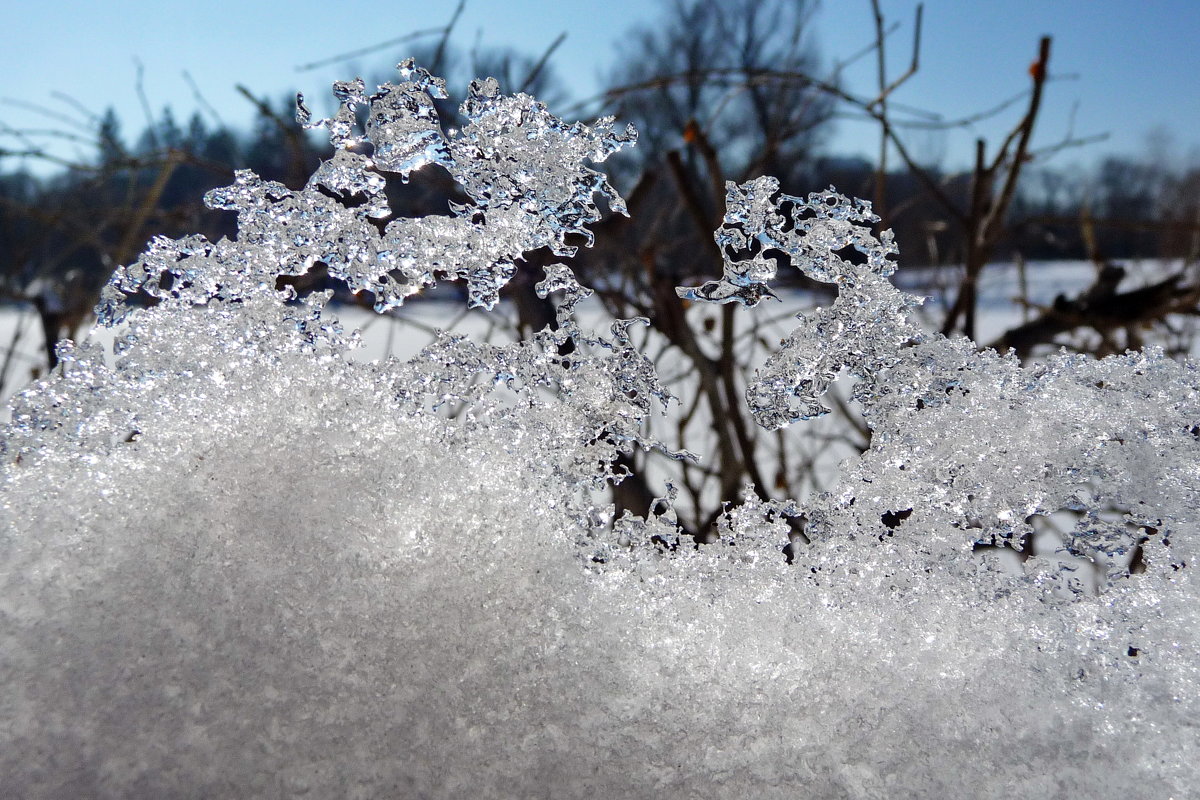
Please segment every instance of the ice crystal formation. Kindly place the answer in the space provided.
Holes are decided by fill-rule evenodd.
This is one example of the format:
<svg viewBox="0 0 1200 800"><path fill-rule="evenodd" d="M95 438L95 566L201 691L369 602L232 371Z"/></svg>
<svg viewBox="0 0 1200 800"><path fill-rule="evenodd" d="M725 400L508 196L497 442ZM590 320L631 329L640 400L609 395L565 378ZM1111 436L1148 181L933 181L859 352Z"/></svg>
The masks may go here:
<svg viewBox="0 0 1200 800"><path fill-rule="evenodd" d="M329 296L276 289L276 279L322 264L385 311L441 278L466 280L473 304L491 307L522 254L545 246L564 257L597 214L596 193L619 212L619 198L590 166L634 138L605 122L567 126L526 95L502 96L493 80L472 83L459 131L446 133L436 114L443 82L406 61L400 80L369 95L360 81L336 84L339 111L316 124L300 102L300 122L327 127L336 152L299 191L245 173L207 200L239 214L236 240L160 239L110 280L96 313L120 332L111 355L94 343L60 344L61 369L18 397L0 443L0 779L8 796L685 797L1186 797L1198 782L1196 523L1200 387L1195 368L1150 351L1095 361L1063 354L1037 367L922 331L908 298L889 284L895 250L887 234L872 235L870 207L829 192L792 198L769 177L731 188L718 243L728 256L724 275L682 296L751 306L769 294L779 258L839 290L831 307L808 314L753 382L746 399L759 424L777 429L824 413L821 397L847 372L873 432L871 450L845 464L835 488L805 504L754 497L728 509L712 545L682 541L671 510L672 489L643 516L613 517L601 498L619 451L662 446L640 431L668 396L620 320L605 335L584 329L574 313L587 294L564 265L550 265L538 293L558 298L558 326L508 346L443 335L413 360L362 364L345 357L355 343L325 308ZM416 180L425 166L448 170L471 200L443 216L391 219L383 174ZM1002 559L1051 524L1065 529L1062 548ZM812 543L782 556L798 518Z"/></svg>
<svg viewBox="0 0 1200 800"><path fill-rule="evenodd" d="M1031 521L1064 512L1076 518L1064 544L1067 553L1103 567L1102 586L1128 574L1131 565L1178 573L1195 556L1186 533L1194 522L1200 471L1197 423L1200 419L1200 379L1194 363L1178 364L1155 349L1099 360L1063 353L1027 370L1012 356L977 350L971 341L926 334L911 313L917 302L888 283L896 250L889 231L875 238L866 225L878 221L866 204L829 191L802 198L782 194L775 179L761 178L742 186L729 184L725 222L715 237L725 253L725 275L703 292L680 288L680 295L755 304L777 271L761 251L780 250L810 279L837 285L833 306L806 315L757 374L745 396L757 423L771 430L828 413L821 400L843 369L854 377L854 394L872 431L871 448L859 459L846 463L839 488L817 499L807 510L811 534L836 538L873 530L890 539L901 525L922 530L907 546L926 551L984 545L1018 545L1036 534ZM1080 564L1033 559L1025 568L1047 581L1049 574L1079 571ZM841 256L847 247L859 252L855 262ZM754 251L751 260L735 260L734 253ZM1086 579L1062 580L1082 591Z"/></svg>
<svg viewBox="0 0 1200 800"><path fill-rule="evenodd" d="M461 110L468 123L451 135L442 132L433 99L446 97L444 82L408 61L398 66L403 82L384 85L368 97L362 79L333 86L341 107L332 118L315 122L299 97L298 121L309 127L327 127L335 153L298 193L241 169L234 185L206 195L208 206L239 212L238 242L209 243L199 236L174 242L158 238L136 264L120 269L106 288L97 314L108 325L122 317L125 295L141 291L158 298L195 302L242 296L263 280L272 285L279 274L300 275L321 261L352 290L374 293L376 311L387 311L441 278L467 280L472 304L492 309L522 253L545 247L561 257L576 252L566 241L567 234L591 235L585 225L600 218L592 196L600 192L615 211L625 209L603 174L584 166L584 159L599 162L636 138L632 128L617 132L609 119L590 126L564 123L527 95L501 96L495 79L473 81ZM390 217L381 170L407 180L413 172L432 163L447 169L472 202L454 206L450 215L392 219L381 233L366 221ZM369 108L364 132L355 134L358 108ZM361 202L349 208L337 198L352 197ZM364 144L372 149L370 157L357 151ZM174 277L168 288L162 286L164 274Z"/></svg>

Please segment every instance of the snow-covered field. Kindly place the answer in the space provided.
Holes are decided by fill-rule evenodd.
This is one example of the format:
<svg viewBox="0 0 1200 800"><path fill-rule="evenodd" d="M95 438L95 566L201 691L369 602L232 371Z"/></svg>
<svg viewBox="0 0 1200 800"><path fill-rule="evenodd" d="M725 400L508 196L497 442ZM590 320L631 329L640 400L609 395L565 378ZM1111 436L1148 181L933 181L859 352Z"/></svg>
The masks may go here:
<svg viewBox="0 0 1200 800"><path fill-rule="evenodd" d="M413 302L385 316L354 306L339 306L333 311L346 328L362 331L362 345L348 357L366 362L391 356L406 360L434 339L434 331L439 329L461 333L479 340L511 341L515 317L511 309L502 304L495 312L467 311L463 303L447 300ZM34 309L10 304L0 308L0 361L11 359L4 383L0 390L0 399L6 399L31 379L33 372L45 373L44 340ZM1010 262L990 265L984 274L980 289L979 340L987 341L1024 320L1021 307L1013 300L1019 296L1018 266ZM1086 261L1030 262L1025 267L1029 302L1048 306L1060 292L1071 297L1088 286L1094 277L1094 267ZM933 275L923 272L900 270L896 276L897 286L931 297L927 310L935 317L943 308L938 299L946 295ZM780 336L792 327L785 313L811 307L811 298L780 290L781 304L768 303L754 313L772 317L786 317L773 327ZM1148 282L1161 274L1162 265L1151 262L1126 264L1131 276L1126 279L1130 286ZM587 301L581 308L581 317L597 328L603 315L597 301ZM111 344L112 332L100 326L91 332L98 341ZM947 270L946 281L953 281L953 272Z"/></svg>

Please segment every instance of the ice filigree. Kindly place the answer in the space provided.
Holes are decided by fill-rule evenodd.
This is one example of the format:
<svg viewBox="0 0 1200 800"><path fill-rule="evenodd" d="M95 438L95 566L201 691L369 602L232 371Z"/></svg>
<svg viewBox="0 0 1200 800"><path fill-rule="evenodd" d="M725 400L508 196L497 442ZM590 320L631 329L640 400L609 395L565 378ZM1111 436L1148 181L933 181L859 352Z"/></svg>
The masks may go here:
<svg viewBox="0 0 1200 800"><path fill-rule="evenodd" d="M853 285L858 277L873 274L887 277L896 269L889 257L897 252L890 230L876 240L866 225L879 221L865 201L850 199L831 190L802 198L781 193L777 178L761 177L743 184L727 182L726 210L722 225L713 235L725 261L723 278L695 287L678 287L677 294L687 299L754 306L764 297L773 296L768 283L777 276L777 258L765 255L766 250L780 251L804 274L816 281ZM866 259L862 266L845 258L842 253L850 247Z"/></svg>
<svg viewBox="0 0 1200 800"><path fill-rule="evenodd" d="M493 79L474 81L461 108L464 124L448 133L440 122L433 99L446 97L444 83L407 60L399 66L403 80L368 95L362 80L336 83L334 92L341 105L333 118L315 121L300 97L297 118L309 127L327 127L335 152L299 191L241 170L233 185L207 194L209 207L239 212L239 241L211 243L198 235L180 240L157 239L143 258L117 271L103 292L98 314L103 325L118 322L128 310L127 297L141 293L164 302L203 303L213 298L239 296L259 285L272 286L277 274L302 275L319 263L353 290L374 294L376 311L390 310L440 279L467 281L471 304L491 309L524 253L544 247L563 257L575 253L572 236L592 241L586 226L600 218L594 195L602 195L611 209L624 213L624 204L603 175L584 162L600 162L637 138L631 127L619 131L608 117L589 125L562 122L529 95L504 96ZM396 173L403 180L430 164L449 170L469 200L451 205L450 214L391 219L381 230L364 222L389 218L384 173ZM359 109L367 109L365 130L357 131Z"/></svg>
<svg viewBox="0 0 1200 800"><path fill-rule="evenodd" d="M780 193L778 180L766 176L741 185L731 182L727 186L727 208L722 227L714 234L725 260L723 277L699 287L680 287L676 293L688 299L753 306L772 292L768 283L777 276L777 259L767 252L780 252L810 280L837 285L838 295L832 307L802 317L802 323L762 367L746 394L755 421L769 429L778 429L797 421L822 415L829 411L820 400L843 367L862 379L855 392L864 397L872 392L873 377L896 360L901 345L922 338L921 328L910 319L909 311L918 301L895 290L886 279L894 272L895 243L889 230L876 237L868 226L878 220L864 201L850 199L831 190L798 197Z"/></svg>
<svg viewBox="0 0 1200 800"><path fill-rule="evenodd" d="M828 412L821 400L843 369L855 380L852 391L873 434L868 452L846 463L838 486L810 503L810 536L838 541L851 531L901 543L922 553L957 558L979 547L1012 547L1033 556L1038 534L1057 526L1058 572L1082 570L1093 577L1078 584L1092 591L1110 588L1112 580L1146 568L1170 577L1196 558L1190 535L1185 544L1175 532L1193 528L1200 445L1194 431L1200 412L1200 378L1193 363L1178 364L1153 348L1097 361L1078 355L1059 355L1038 366L1023 367L1014 356L978 350L972 342L925 333L912 311L917 302L889 283L895 249L889 232L874 236L868 226L877 221L866 204L826 191L803 200L779 193L776 182L763 178L742 186L730 185L725 224L716 237L727 250L725 286L750 289L750 300L770 289L757 285L775 271L757 269L764 248L783 252L809 279L836 284L837 296L831 307L800 315L800 325L758 371L746 394L758 424L774 430ZM1042 561L1027 561L1026 573L1044 575ZM755 257L735 262L728 253L749 251ZM842 256L848 247L860 254L854 261Z"/></svg>
<svg viewBox="0 0 1200 800"><path fill-rule="evenodd" d="M354 289L374 292L376 310L385 311L439 278L467 277L473 304L491 307L521 254L543 246L562 256L576 252L566 238L582 234L599 215L592 195L603 193L612 209L624 209L603 175L583 165L586 160L599 161L636 138L632 129L617 133L609 119L590 126L562 123L528 95L502 96L494 80L474 81L461 112L467 124L447 135L433 100L446 98L444 82L408 61L400 65L402 80L368 96L361 80L335 83L339 108L332 118L315 121L300 96L298 122L328 129L335 150L300 191L240 170L233 185L208 193L209 207L237 212L238 237L211 242L201 236L153 239L138 261L115 271L96 312L103 325L118 327L116 370L94 345L63 347L64 368L54 383L19 396L4 451L28 464L52 453L41 438L52 435L65 446L103 453L148 433L148 392L170 382L184 398L215 379L225 385L233 368L268 374L267 366L313 355L336 364L357 344L325 310L330 291L299 298L291 287L276 289L278 277L301 275L319 262ZM550 264L536 291L549 302L559 295L557 327L537 332L529 340L499 345L443 334L414 361L377 378L394 387L392 401L411 412L471 409L473 414L499 413L515 394L530 409L556 408L557 419L543 437L560 442L546 462L571 487L597 489L625 474L611 467L616 455L633 447L655 448L676 459L695 456L671 451L642 433L642 422L671 399L648 359L633 346L628 330L640 320L615 321L608 336L587 333L575 319L576 306L590 294L563 264ZM395 171L405 180L430 163L450 170L472 202L452 205L452 215L393 219L380 231L377 221L390 217L384 172ZM183 351L166 331L192 330L193 340ZM579 519L604 516L583 502ZM368 108L363 130L358 130L359 111ZM147 296L156 307L138 308Z"/></svg>

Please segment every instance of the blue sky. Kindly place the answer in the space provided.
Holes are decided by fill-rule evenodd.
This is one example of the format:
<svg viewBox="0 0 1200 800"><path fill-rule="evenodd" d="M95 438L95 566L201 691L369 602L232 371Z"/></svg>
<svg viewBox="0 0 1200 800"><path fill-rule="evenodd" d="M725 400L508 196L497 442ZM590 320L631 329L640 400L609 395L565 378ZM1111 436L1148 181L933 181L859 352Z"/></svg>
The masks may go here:
<svg viewBox="0 0 1200 800"><path fill-rule="evenodd" d="M300 72L296 66L446 23L454 9L454 0L342 0L336 4L294 0L245 0L237 3L148 1L35 3L0 0L6 32L0 54L0 121L17 128L67 128L66 123L31 112L19 103L35 103L78 120L82 115L54 93L63 93L96 112L113 105L131 136L145 121L138 97L136 58L144 65L144 90L154 114L169 104L182 122L198 107L184 70L225 121L242 127L254 113L233 87L240 81L259 94L277 96L297 88L312 98L326 97L330 81L358 74L379 75L401 54L380 53L336 66ZM1037 138L1045 146L1068 135L1110 134L1107 142L1058 155L1056 163L1088 162L1110 152L1140 155L1154 142L1171 141L1174 157L1200 160L1200 2L1189 0L926 0L921 70L893 99L954 118L987 108L1025 88L1040 34L1055 36L1051 74L1065 78L1050 84ZM469 0L455 37L459 45L512 46L537 55L561 32L568 33L553 62L573 96L594 95L617 54L617 42L632 26L656 19L660 6L652 0L606 0L602 3L567 0ZM869 0L824 0L812 29L827 71L871 41ZM954 168L967 160L977 134L996 142L1020 112L1014 111L973 129L913 136L912 151ZM890 42L894 75L907 65L915 0L882 0L885 13L905 26ZM847 121L839 123L829 149L845 153L874 153L876 134L872 127ZM842 72L846 87L869 95L874 85L874 64L865 60ZM63 142L59 152L70 156L73 146ZM17 147L10 137L0 147Z"/></svg>

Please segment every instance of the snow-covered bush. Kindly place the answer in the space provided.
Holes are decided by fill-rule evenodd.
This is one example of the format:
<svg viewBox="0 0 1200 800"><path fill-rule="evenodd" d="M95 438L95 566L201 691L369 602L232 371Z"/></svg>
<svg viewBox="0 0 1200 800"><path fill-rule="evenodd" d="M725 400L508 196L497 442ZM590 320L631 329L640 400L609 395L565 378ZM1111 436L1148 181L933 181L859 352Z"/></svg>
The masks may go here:
<svg viewBox="0 0 1200 800"><path fill-rule="evenodd" d="M622 450L658 447L641 423L670 399L621 320L605 336L582 328L574 309L587 292L563 265L550 266L539 292L560 299L558 328L503 347L445 335L411 361L362 364L345 357L356 341L329 314L324 293L299 298L275 280L320 264L388 309L439 279L467 279L474 304L492 306L521 254L542 246L569 256L567 238L598 218L593 193L622 208L601 174L588 168L634 138L608 123L565 125L528 96L503 97L491 80L473 83L460 130L444 133L432 102L442 83L407 62L400 82L368 96L359 81L335 86L343 108L325 124L339 150L299 192L245 173L207 200L240 215L236 241L160 240L111 279L97 314L120 331L113 361L95 344L61 344L62 369L15 399L0 478L0 781L9 796L325 796L1186 797L1196 783L1200 605L1194 578L1200 389L1195 369L1147 351L1098 361L1062 356L1037 367L922 331L909 313L916 302L888 284L894 246L870 233L870 208L832 193L786 197L769 178L733 187L718 243L728 256L723 278L680 293L697 300L758 302L782 255L812 278L837 284L837 301L803 320L751 386L747 402L761 425L776 428L822 413L821 395L846 370L873 434L871 450L845 464L836 488L802 506L785 498L732 505L709 546L680 540L667 494L645 517L613 516L600 498ZM472 200L443 217L390 220L381 171L409 177L426 163L447 168ZM1062 550L1003 560L996 551L1070 518ZM789 547L790 521L804 520L808 545Z"/></svg>

